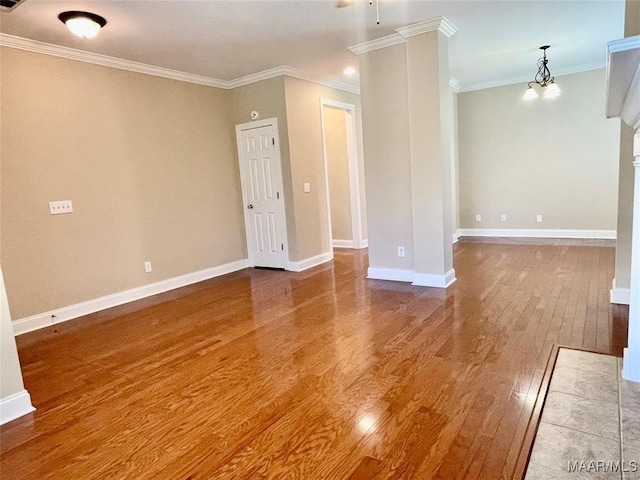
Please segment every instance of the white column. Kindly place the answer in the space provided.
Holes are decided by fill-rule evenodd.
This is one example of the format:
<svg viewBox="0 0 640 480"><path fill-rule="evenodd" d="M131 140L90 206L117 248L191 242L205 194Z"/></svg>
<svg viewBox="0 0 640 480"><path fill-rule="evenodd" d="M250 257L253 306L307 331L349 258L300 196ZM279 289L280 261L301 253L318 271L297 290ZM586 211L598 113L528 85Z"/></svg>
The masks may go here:
<svg viewBox="0 0 640 480"><path fill-rule="evenodd" d="M24 386L19 360L4 283L1 267L0 270L0 394L0 425L36 410L32 405L30 396Z"/></svg>
<svg viewBox="0 0 640 480"><path fill-rule="evenodd" d="M640 130L637 130L634 139L635 175L632 237L631 256L630 298L629 317L628 346L624 351L623 370L623 378L633 381L640 382Z"/></svg>

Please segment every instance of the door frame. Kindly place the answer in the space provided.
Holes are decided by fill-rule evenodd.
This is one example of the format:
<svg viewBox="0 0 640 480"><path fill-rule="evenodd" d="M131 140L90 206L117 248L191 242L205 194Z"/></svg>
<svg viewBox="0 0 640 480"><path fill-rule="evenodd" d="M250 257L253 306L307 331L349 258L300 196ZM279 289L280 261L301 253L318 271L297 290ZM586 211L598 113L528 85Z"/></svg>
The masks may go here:
<svg viewBox="0 0 640 480"><path fill-rule="evenodd" d="M277 180L279 183L280 201L278 204L278 213L281 217L281 228L282 242L284 246L284 252L283 269L289 270L289 254L287 232L284 186L282 171L282 162L279 141L279 136L278 121L276 117L235 125L236 132L237 158L239 167L243 206L242 206L245 229L245 238L248 262L250 267L255 266L251 245L250 224L250 219L247 213L248 198L245 177L246 170L242 159L243 149L241 141L241 136L242 132L268 126L272 126L274 130L274 142L276 161Z"/></svg>
<svg viewBox="0 0 640 480"><path fill-rule="evenodd" d="M360 249L367 246L362 234L362 217L360 191L360 181L359 176L360 172L357 147L357 126L355 105L324 98L320 98L321 129L324 167L325 185L327 206L328 232L328 242L332 249L334 248L332 234L330 199L328 164L326 141L324 107L329 107L339 109L345 111L351 119L350 125L351 129L351 135L349 135L349 126L347 126L347 157L350 192L351 221L352 241L352 245L339 245L342 247Z"/></svg>

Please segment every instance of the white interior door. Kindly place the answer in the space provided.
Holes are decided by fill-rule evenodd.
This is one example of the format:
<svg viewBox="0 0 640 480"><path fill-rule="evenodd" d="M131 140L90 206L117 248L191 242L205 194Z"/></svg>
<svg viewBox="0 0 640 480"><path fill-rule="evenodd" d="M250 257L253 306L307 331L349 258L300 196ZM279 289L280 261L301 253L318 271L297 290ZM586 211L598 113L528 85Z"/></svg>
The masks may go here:
<svg viewBox="0 0 640 480"><path fill-rule="evenodd" d="M255 267L285 268L287 259L284 217L284 201L282 193L282 181L279 151L277 147L277 126L275 119L236 126L245 213L245 220L249 257Z"/></svg>

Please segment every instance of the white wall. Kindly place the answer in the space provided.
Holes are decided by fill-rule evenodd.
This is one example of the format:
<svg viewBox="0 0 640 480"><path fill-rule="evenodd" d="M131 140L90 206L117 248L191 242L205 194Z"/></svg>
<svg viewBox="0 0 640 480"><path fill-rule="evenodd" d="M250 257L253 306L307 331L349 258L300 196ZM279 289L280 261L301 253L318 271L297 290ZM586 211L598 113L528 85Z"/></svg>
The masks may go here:
<svg viewBox="0 0 640 480"><path fill-rule="evenodd" d="M460 228L616 230L620 124L618 120L607 120L604 115L605 93L605 71L602 69L559 77L555 80L562 90L562 95L554 99L539 98L528 102L521 99L527 85L518 84L458 94L460 206ZM536 214L543 214L543 223L536 223ZM482 214L482 222L475 222L475 214ZM507 214L507 222L501 222L500 215Z"/></svg>

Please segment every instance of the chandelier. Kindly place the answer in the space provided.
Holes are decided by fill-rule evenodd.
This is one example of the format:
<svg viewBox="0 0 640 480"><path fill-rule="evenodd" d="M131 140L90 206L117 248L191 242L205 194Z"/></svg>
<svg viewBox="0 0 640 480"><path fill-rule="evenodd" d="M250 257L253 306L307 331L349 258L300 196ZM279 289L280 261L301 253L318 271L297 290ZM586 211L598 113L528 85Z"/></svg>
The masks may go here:
<svg viewBox="0 0 640 480"><path fill-rule="evenodd" d="M525 100L531 100L537 98L539 95L533 87L534 83L544 90L543 98L552 98L560 95L561 91L554 81L554 77L552 76L548 67L548 60L546 54L546 50L551 47L548 44L540 47L543 52L543 57L538 60L538 70L534 78L534 80L528 83L528 88L522 98Z"/></svg>

